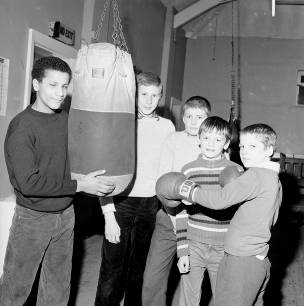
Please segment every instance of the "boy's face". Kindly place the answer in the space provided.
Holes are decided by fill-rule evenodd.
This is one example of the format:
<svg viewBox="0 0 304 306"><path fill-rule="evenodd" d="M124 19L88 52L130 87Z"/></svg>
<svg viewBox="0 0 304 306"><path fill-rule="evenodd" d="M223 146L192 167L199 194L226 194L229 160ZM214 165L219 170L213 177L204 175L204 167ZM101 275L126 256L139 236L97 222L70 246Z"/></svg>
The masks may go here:
<svg viewBox="0 0 304 306"><path fill-rule="evenodd" d="M35 79L33 81L33 87L37 94L36 100L34 104L36 110L41 112L48 113L52 113L56 110L59 109L65 98L67 94L69 83L69 74L64 72L49 69L46 70L41 82Z"/></svg>
<svg viewBox="0 0 304 306"><path fill-rule="evenodd" d="M203 131L200 136L201 152L203 156L203 158L208 159L219 159L221 156L223 151L227 149L229 145L229 141L227 141L225 136L215 130L211 131L207 131L205 132Z"/></svg>
<svg viewBox="0 0 304 306"><path fill-rule="evenodd" d="M259 166L260 165L265 161L269 161L270 158L273 153L273 147L266 148L264 144L258 136L251 134L241 134L240 137L240 156L243 163L246 168Z"/></svg>
<svg viewBox="0 0 304 306"><path fill-rule="evenodd" d="M197 108L187 108L184 113L183 117L183 121L185 126L185 130L189 135L193 136L197 136L198 134L199 128L202 122L207 118L207 114L206 113L203 109Z"/></svg>
<svg viewBox="0 0 304 306"><path fill-rule="evenodd" d="M162 94L162 86L149 85L147 86L143 85L139 85L138 87L137 98L138 108L139 112L146 116L150 116L153 113L157 106L161 98Z"/></svg>

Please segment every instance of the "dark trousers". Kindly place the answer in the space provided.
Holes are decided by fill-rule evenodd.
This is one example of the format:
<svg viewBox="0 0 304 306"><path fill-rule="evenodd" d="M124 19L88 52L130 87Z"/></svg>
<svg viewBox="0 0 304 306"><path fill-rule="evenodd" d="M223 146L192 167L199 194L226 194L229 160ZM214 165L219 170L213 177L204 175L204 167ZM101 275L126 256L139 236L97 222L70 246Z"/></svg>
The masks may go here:
<svg viewBox="0 0 304 306"><path fill-rule="evenodd" d="M124 306L134 306L141 305L141 295L143 279L143 274L151 238L155 224L155 218L159 203L158 199L155 197L142 198L138 197L115 197L114 200L116 211L116 219L121 231L120 242L116 244L108 242L105 238L102 249L102 260L95 302L95 306L114 306L119 305L124 293Z"/></svg>
<svg viewBox="0 0 304 306"><path fill-rule="evenodd" d="M263 297L270 275L270 263L267 256L264 260L260 260L254 256L235 256L225 253L225 254L220 264L218 272L215 293L215 306L262 306L263 304Z"/></svg>
<svg viewBox="0 0 304 306"><path fill-rule="evenodd" d="M177 244L172 222L170 218L164 210L160 209L157 214L155 227L152 238L145 269L144 276L144 280L142 294L142 298L143 306L166 306L166 297L168 281L169 276L176 252Z"/></svg>
<svg viewBox="0 0 304 306"><path fill-rule="evenodd" d="M41 269L37 300L37 305L46 306L66 306L69 298L73 246L74 212L73 205L60 214L55 214L39 212L19 206L17 204L10 231L4 265L3 273L0 283L0 305L11 306L23 306L29 295L41 262Z"/></svg>

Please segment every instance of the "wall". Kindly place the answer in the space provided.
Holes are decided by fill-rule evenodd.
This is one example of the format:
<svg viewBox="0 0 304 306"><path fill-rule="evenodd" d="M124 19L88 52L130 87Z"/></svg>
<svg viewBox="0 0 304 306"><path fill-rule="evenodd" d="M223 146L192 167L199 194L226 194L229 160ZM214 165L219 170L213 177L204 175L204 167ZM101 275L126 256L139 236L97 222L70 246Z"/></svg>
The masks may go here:
<svg viewBox="0 0 304 306"><path fill-rule="evenodd" d="M80 36L82 24L83 4L83 0L54 0L50 1L44 0L28 0L24 1L16 0L0 0L0 35L1 39L0 50L0 57L10 58L9 81L7 108L6 116L0 116L0 145L1 149L0 158L0 197L4 197L9 195L11 191L6 169L3 152L3 144L8 124L12 117L22 110L24 87L27 45L28 29L32 28L44 34L48 35L48 21L60 20L66 25L76 30L76 49L80 44Z"/></svg>
<svg viewBox="0 0 304 306"><path fill-rule="evenodd" d="M277 132L279 136L279 145L278 150L287 154L304 154L304 135L302 131L304 119L304 107L296 106L297 85L297 69L304 69L304 39L296 39L258 38L253 37L249 38L241 38L240 42L241 58L241 83L242 101L241 114L242 126L259 122L263 122L272 126ZM201 37L196 40L188 40L187 49L183 93L184 99L191 95L198 94L205 96L212 102L213 113L227 119L229 118L229 110L231 98L231 41L229 37L217 37L215 46L213 37ZM215 47L215 60L212 59Z"/></svg>
<svg viewBox="0 0 304 306"><path fill-rule="evenodd" d="M149 71L160 74L161 70L161 64L164 26L166 9L161 3L161 1L149 0L119 0L118 5L122 27L125 38L135 66L140 70ZM113 31L112 8L107 10L103 24L103 28L100 41L107 41L113 43L112 36ZM104 5L105 0L99 1L95 0L95 11L93 23L93 30L96 30L99 23L100 18ZM110 14L110 22L107 21Z"/></svg>

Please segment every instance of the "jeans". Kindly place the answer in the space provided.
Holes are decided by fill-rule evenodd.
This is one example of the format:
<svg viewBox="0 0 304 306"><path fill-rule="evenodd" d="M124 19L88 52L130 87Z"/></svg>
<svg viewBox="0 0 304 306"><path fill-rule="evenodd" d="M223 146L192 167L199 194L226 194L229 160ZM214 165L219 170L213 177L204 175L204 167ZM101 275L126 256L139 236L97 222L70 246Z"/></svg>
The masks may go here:
<svg viewBox="0 0 304 306"><path fill-rule="evenodd" d="M225 253L224 257L221 262L218 270L215 294L215 306L262 306L263 304L263 297L270 275L270 263L267 256L263 261L253 256L235 256Z"/></svg>
<svg viewBox="0 0 304 306"><path fill-rule="evenodd" d="M102 250L102 260L95 302L95 306L114 306L119 305L124 293L124 306L134 306L141 305L141 295L143 278L143 274L149 249L151 237L155 226L155 218L159 203L157 197L151 197L145 198L141 197L114 197L114 201L116 210L116 219L121 231L120 242L116 244L108 242L105 238Z"/></svg>
<svg viewBox="0 0 304 306"><path fill-rule="evenodd" d="M190 256L189 254L190 264L190 271L185 274L181 274L181 289L179 303L180 306L185 306L183 305L192 306L190 305L196 306L200 304L201 296L204 300L204 293L202 297L202 292L201 288L204 274L207 269L209 276L213 296L215 293L217 275L219 267L221 261L224 256L224 245L212 245L190 240L189 243L189 248Z"/></svg>
<svg viewBox="0 0 304 306"><path fill-rule="evenodd" d="M143 306L166 306L166 297L168 280L170 272L176 253L177 244L173 226L171 219L163 209L160 209L157 214L156 219L156 223L151 242L144 274L144 280L142 294L142 300Z"/></svg>
<svg viewBox="0 0 304 306"><path fill-rule="evenodd" d="M41 271L38 290L37 301L37 305L46 306L66 306L69 300L73 244L74 210L72 205L61 213L55 214L36 211L16 205L15 210L6 251L3 273L0 283L0 305L11 306L22 306L28 297L35 279L38 269L41 263Z"/></svg>

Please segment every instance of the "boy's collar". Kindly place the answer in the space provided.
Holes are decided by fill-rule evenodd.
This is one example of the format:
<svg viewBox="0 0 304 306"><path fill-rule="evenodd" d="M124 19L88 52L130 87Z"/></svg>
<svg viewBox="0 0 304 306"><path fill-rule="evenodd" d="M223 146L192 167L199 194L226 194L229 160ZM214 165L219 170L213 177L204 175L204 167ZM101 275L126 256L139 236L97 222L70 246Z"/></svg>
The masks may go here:
<svg viewBox="0 0 304 306"><path fill-rule="evenodd" d="M251 168L263 168L268 169L274 171L278 173L280 172L280 164L276 162L270 161L266 161L253 167L248 167Z"/></svg>
<svg viewBox="0 0 304 306"><path fill-rule="evenodd" d="M138 111L137 115L137 119L150 118L154 118L159 119L159 117L156 112L155 110L151 115L147 116L142 113L139 111Z"/></svg>
<svg viewBox="0 0 304 306"><path fill-rule="evenodd" d="M196 138L199 140L199 139L198 135L192 135L185 130L183 132L187 135L185 136Z"/></svg>
<svg viewBox="0 0 304 306"><path fill-rule="evenodd" d="M226 156L222 153L220 157L216 159L210 159L204 158L203 154L201 152L198 157L198 159L202 159L208 162L212 162L221 160L226 159Z"/></svg>

